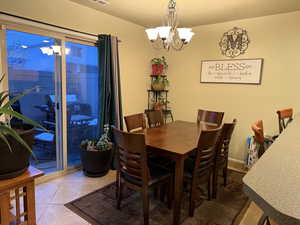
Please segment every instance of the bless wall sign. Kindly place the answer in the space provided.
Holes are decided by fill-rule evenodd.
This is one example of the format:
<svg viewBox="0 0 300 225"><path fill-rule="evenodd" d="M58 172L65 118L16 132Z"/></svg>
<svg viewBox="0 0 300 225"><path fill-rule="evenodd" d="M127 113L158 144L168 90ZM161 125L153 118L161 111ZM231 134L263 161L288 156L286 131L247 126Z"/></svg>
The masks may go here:
<svg viewBox="0 0 300 225"><path fill-rule="evenodd" d="M212 60L202 61L201 66L201 76L200 83L220 83L243 84L261 84L261 76L263 64L263 59L252 59L230 60Z"/></svg>

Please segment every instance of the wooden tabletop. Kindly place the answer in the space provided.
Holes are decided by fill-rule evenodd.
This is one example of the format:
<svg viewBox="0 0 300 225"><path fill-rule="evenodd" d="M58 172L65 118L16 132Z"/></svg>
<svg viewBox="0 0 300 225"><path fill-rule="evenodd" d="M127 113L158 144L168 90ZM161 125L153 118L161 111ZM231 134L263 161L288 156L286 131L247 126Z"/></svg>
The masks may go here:
<svg viewBox="0 0 300 225"><path fill-rule="evenodd" d="M212 129L217 127L215 126L206 124L202 124L198 125L197 123L182 121L174 121L176 122L166 124L162 126L154 128L148 128L138 132L145 134L146 144L148 146L170 152L178 155L184 155L190 152L196 148L198 143L199 133L200 135L201 130L206 129Z"/></svg>
<svg viewBox="0 0 300 225"><path fill-rule="evenodd" d="M22 174L19 176L15 178L3 180L0 180L0 191L6 190L11 188L15 186L17 184L25 183L38 177L42 176L44 173L41 171L31 166L30 166L27 171Z"/></svg>

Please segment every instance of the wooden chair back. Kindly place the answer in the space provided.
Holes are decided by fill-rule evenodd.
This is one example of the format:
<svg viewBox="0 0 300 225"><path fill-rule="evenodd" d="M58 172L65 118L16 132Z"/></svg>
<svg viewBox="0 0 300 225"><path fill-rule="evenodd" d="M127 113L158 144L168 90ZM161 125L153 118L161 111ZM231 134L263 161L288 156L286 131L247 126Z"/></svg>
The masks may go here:
<svg viewBox="0 0 300 225"><path fill-rule="evenodd" d="M198 123L203 122L213 124L219 126L221 126L224 115L224 112L221 112L211 111L199 109L198 111L197 122Z"/></svg>
<svg viewBox="0 0 300 225"><path fill-rule="evenodd" d="M288 108L290 109L278 110L277 112L279 124L279 133L281 133L293 119L293 110L292 108Z"/></svg>
<svg viewBox="0 0 300 225"><path fill-rule="evenodd" d="M138 113L140 114L136 114L127 116L124 117L128 133L129 132L130 132L137 129L145 129L146 127L146 123L144 113Z"/></svg>
<svg viewBox="0 0 300 225"><path fill-rule="evenodd" d="M228 159L229 147L232 135L237 122L237 121L235 118L232 123L224 123L222 127L222 129L219 140L217 154L217 159L219 164L222 163L227 163L225 162L229 160Z"/></svg>
<svg viewBox="0 0 300 225"><path fill-rule="evenodd" d="M215 156L216 152L217 142L221 131L221 127L216 129L208 130L203 130L200 135L197 148L195 165L193 174L194 178L198 173L203 172L201 173L209 172L213 169Z"/></svg>
<svg viewBox="0 0 300 225"><path fill-rule="evenodd" d="M161 126L165 124L163 116L163 112L160 110L153 110L155 111L150 111L146 113L148 121L149 128L150 127L156 127Z"/></svg>
<svg viewBox="0 0 300 225"><path fill-rule="evenodd" d="M147 155L145 142L145 138L144 134L130 133L124 132L118 129L113 127L114 142L116 146L118 161L118 167L122 177L128 183L130 183L135 186L139 186L148 185L149 170L147 162Z"/></svg>
<svg viewBox="0 0 300 225"><path fill-rule="evenodd" d="M251 127L254 133L255 141L261 144L265 143L264 142L264 134L263 121L261 120L259 120L255 122Z"/></svg>
<svg viewBox="0 0 300 225"><path fill-rule="evenodd" d="M254 138L257 143L259 143L258 157L261 157L265 151L264 143L265 137L264 139L264 134L263 121L261 120L259 120L255 122L251 127L254 133Z"/></svg>

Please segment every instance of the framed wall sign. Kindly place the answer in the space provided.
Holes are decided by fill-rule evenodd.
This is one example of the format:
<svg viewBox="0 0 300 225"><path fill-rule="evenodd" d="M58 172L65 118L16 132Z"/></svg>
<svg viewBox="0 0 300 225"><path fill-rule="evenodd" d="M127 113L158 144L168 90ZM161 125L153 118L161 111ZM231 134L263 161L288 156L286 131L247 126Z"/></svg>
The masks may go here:
<svg viewBox="0 0 300 225"><path fill-rule="evenodd" d="M244 59L234 60L236 59L228 60L207 60L201 61L201 74L200 83L219 83L242 84L260 84L261 80L263 64L263 58L259 58L257 59Z"/></svg>

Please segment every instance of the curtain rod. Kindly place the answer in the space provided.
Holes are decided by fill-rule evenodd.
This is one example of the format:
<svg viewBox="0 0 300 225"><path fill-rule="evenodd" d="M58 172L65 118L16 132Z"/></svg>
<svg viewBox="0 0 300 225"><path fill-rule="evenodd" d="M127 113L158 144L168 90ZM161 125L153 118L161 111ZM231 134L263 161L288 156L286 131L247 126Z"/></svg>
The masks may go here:
<svg viewBox="0 0 300 225"><path fill-rule="evenodd" d="M33 19L32 19L25 17L19 16L12 14L6 12L0 11L0 14L7 15L5 16L10 16L20 19L26 20L32 22L39 23L44 25L51 26L56 28L68 30L69 31L78 33L91 36L96 37L98 37L98 35L91 33L81 31L70 28L60 26L53 24L48 23ZM118 42L121 42L121 40L118 40Z"/></svg>

